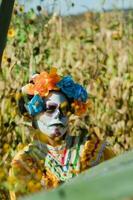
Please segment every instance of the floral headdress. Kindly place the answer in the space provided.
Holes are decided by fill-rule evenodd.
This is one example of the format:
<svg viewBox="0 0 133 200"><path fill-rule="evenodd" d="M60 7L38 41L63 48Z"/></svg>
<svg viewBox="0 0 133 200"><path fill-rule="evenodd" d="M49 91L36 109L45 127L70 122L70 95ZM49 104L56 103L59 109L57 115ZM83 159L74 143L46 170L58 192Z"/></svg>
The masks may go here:
<svg viewBox="0 0 133 200"><path fill-rule="evenodd" d="M43 98L47 97L50 91L60 91L65 94L68 99L71 103L71 109L76 115L80 115L84 113L85 113L88 104L87 101L88 96L86 90L81 85L76 83L73 81L71 76L66 76L62 78L57 74L57 70L56 68L52 68L48 74L45 70L39 74L35 74L32 78L28 84L23 87L22 88L22 93L24 96L25 103L25 107L28 112L31 116L34 116L39 113L45 110L45 107ZM30 96L30 101L27 97L27 95Z"/></svg>

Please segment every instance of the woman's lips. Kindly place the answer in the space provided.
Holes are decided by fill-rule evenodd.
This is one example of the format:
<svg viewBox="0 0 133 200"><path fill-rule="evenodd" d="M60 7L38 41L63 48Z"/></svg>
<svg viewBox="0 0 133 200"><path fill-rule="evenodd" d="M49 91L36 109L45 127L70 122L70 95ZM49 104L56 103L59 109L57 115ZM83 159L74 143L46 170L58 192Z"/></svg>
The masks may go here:
<svg viewBox="0 0 133 200"><path fill-rule="evenodd" d="M55 123L50 125L49 126L49 127L53 126L57 126L58 128L58 126L65 127L62 123Z"/></svg>
<svg viewBox="0 0 133 200"><path fill-rule="evenodd" d="M66 128L66 126L61 123L55 123L53 124L52 124L48 127L51 127L52 131L51 132L51 137L61 137L63 135L64 131ZM63 132L62 133L62 131L63 131Z"/></svg>
<svg viewBox="0 0 133 200"><path fill-rule="evenodd" d="M55 132L51 135L54 137L58 137L62 135L58 128L57 128L53 131Z"/></svg>

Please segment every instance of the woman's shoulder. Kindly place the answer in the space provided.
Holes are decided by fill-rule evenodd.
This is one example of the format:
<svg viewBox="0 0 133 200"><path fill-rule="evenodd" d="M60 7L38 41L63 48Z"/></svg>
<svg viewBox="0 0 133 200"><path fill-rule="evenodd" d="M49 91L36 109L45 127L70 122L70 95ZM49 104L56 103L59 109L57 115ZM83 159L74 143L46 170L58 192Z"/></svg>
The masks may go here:
<svg viewBox="0 0 133 200"><path fill-rule="evenodd" d="M21 160L25 160L26 157L30 156L30 153L32 148L32 144L29 144L22 149L17 152L12 161L12 163L13 165L16 161Z"/></svg>
<svg viewBox="0 0 133 200"><path fill-rule="evenodd" d="M90 167L94 166L105 160L107 160L115 156L115 155L113 151L106 140L101 140L97 135L93 134L89 135L88 136L87 134L86 139L84 143L84 146L81 157L81 165L83 170Z"/></svg>
<svg viewBox="0 0 133 200"><path fill-rule="evenodd" d="M41 165L42 161L43 162L39 156L39 153L41 153L37 151L39 151L36 146L32 143L30 143L21 150L17 152L13 159L11 163L11 167L16 168L21 168L25 169L29 171L28 168L32 168L31 167L36 165L37 166Z"/></svg>
<svg viewBox="0 0 133 200"><path fill-rule="evenodd" d="M34 152L34 148L35 148L33 144L30 144L26 146L16 154L12 161L10 171L9 169L9 174L10 180L14 180L11 183L12 192L11 190L10 193L11 200L16 200L16 197L23 194L27 194L30 192L37 191L41 189L42 188L41 181L41 177L42 179L44 168L45 170L44 162L38 158ZM23 188L22 186L23 184Z"/></svg>

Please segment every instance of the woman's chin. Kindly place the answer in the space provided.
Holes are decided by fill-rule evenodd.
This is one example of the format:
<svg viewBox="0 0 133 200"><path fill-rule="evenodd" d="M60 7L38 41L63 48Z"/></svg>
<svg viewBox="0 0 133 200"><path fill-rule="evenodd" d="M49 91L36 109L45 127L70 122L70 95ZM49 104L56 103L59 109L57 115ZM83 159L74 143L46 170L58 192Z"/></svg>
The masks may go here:
<svg viewBox="0 0 133 200"><path fill-rule="evenodd" d="M45 135L50 139L54 141L57 141L62 140L63 136L66 134L67 130L65 127L65 129L61 127L57 126L59 127L55 126L54 126L50 127L50 128L46 130L46 129L41 130L41 132Z"/></svg>

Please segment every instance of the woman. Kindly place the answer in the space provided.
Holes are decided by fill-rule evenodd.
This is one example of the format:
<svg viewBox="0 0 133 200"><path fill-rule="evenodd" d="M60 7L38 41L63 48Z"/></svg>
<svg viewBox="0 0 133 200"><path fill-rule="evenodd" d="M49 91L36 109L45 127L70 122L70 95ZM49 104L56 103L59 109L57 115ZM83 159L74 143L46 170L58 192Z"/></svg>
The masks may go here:
<svg viewBox="0 0 133 200"><path fill-rule="evenodd" d="M113 152L109 149L108 149L105 141L100 141L97 136L82 133L78 136L72 136L69 130L69 117L72 113L78 115L84 114L87 109L87 102L88 96L86 90L80 85L74 82L70 76L62 78L57 74L56 69L53 68L49 74L46 72L42 72L33 76L29 84L28 84L22 88L22 97L19 102L19 106L22 113L29 116L32 121L35 133L33 141L15 156L11 165L10 176L13 180L12 191L10 192L11 200L15 200L18 196L38 191L37 190L54 188L85 170L101 162L114 156Z"/></svg>

